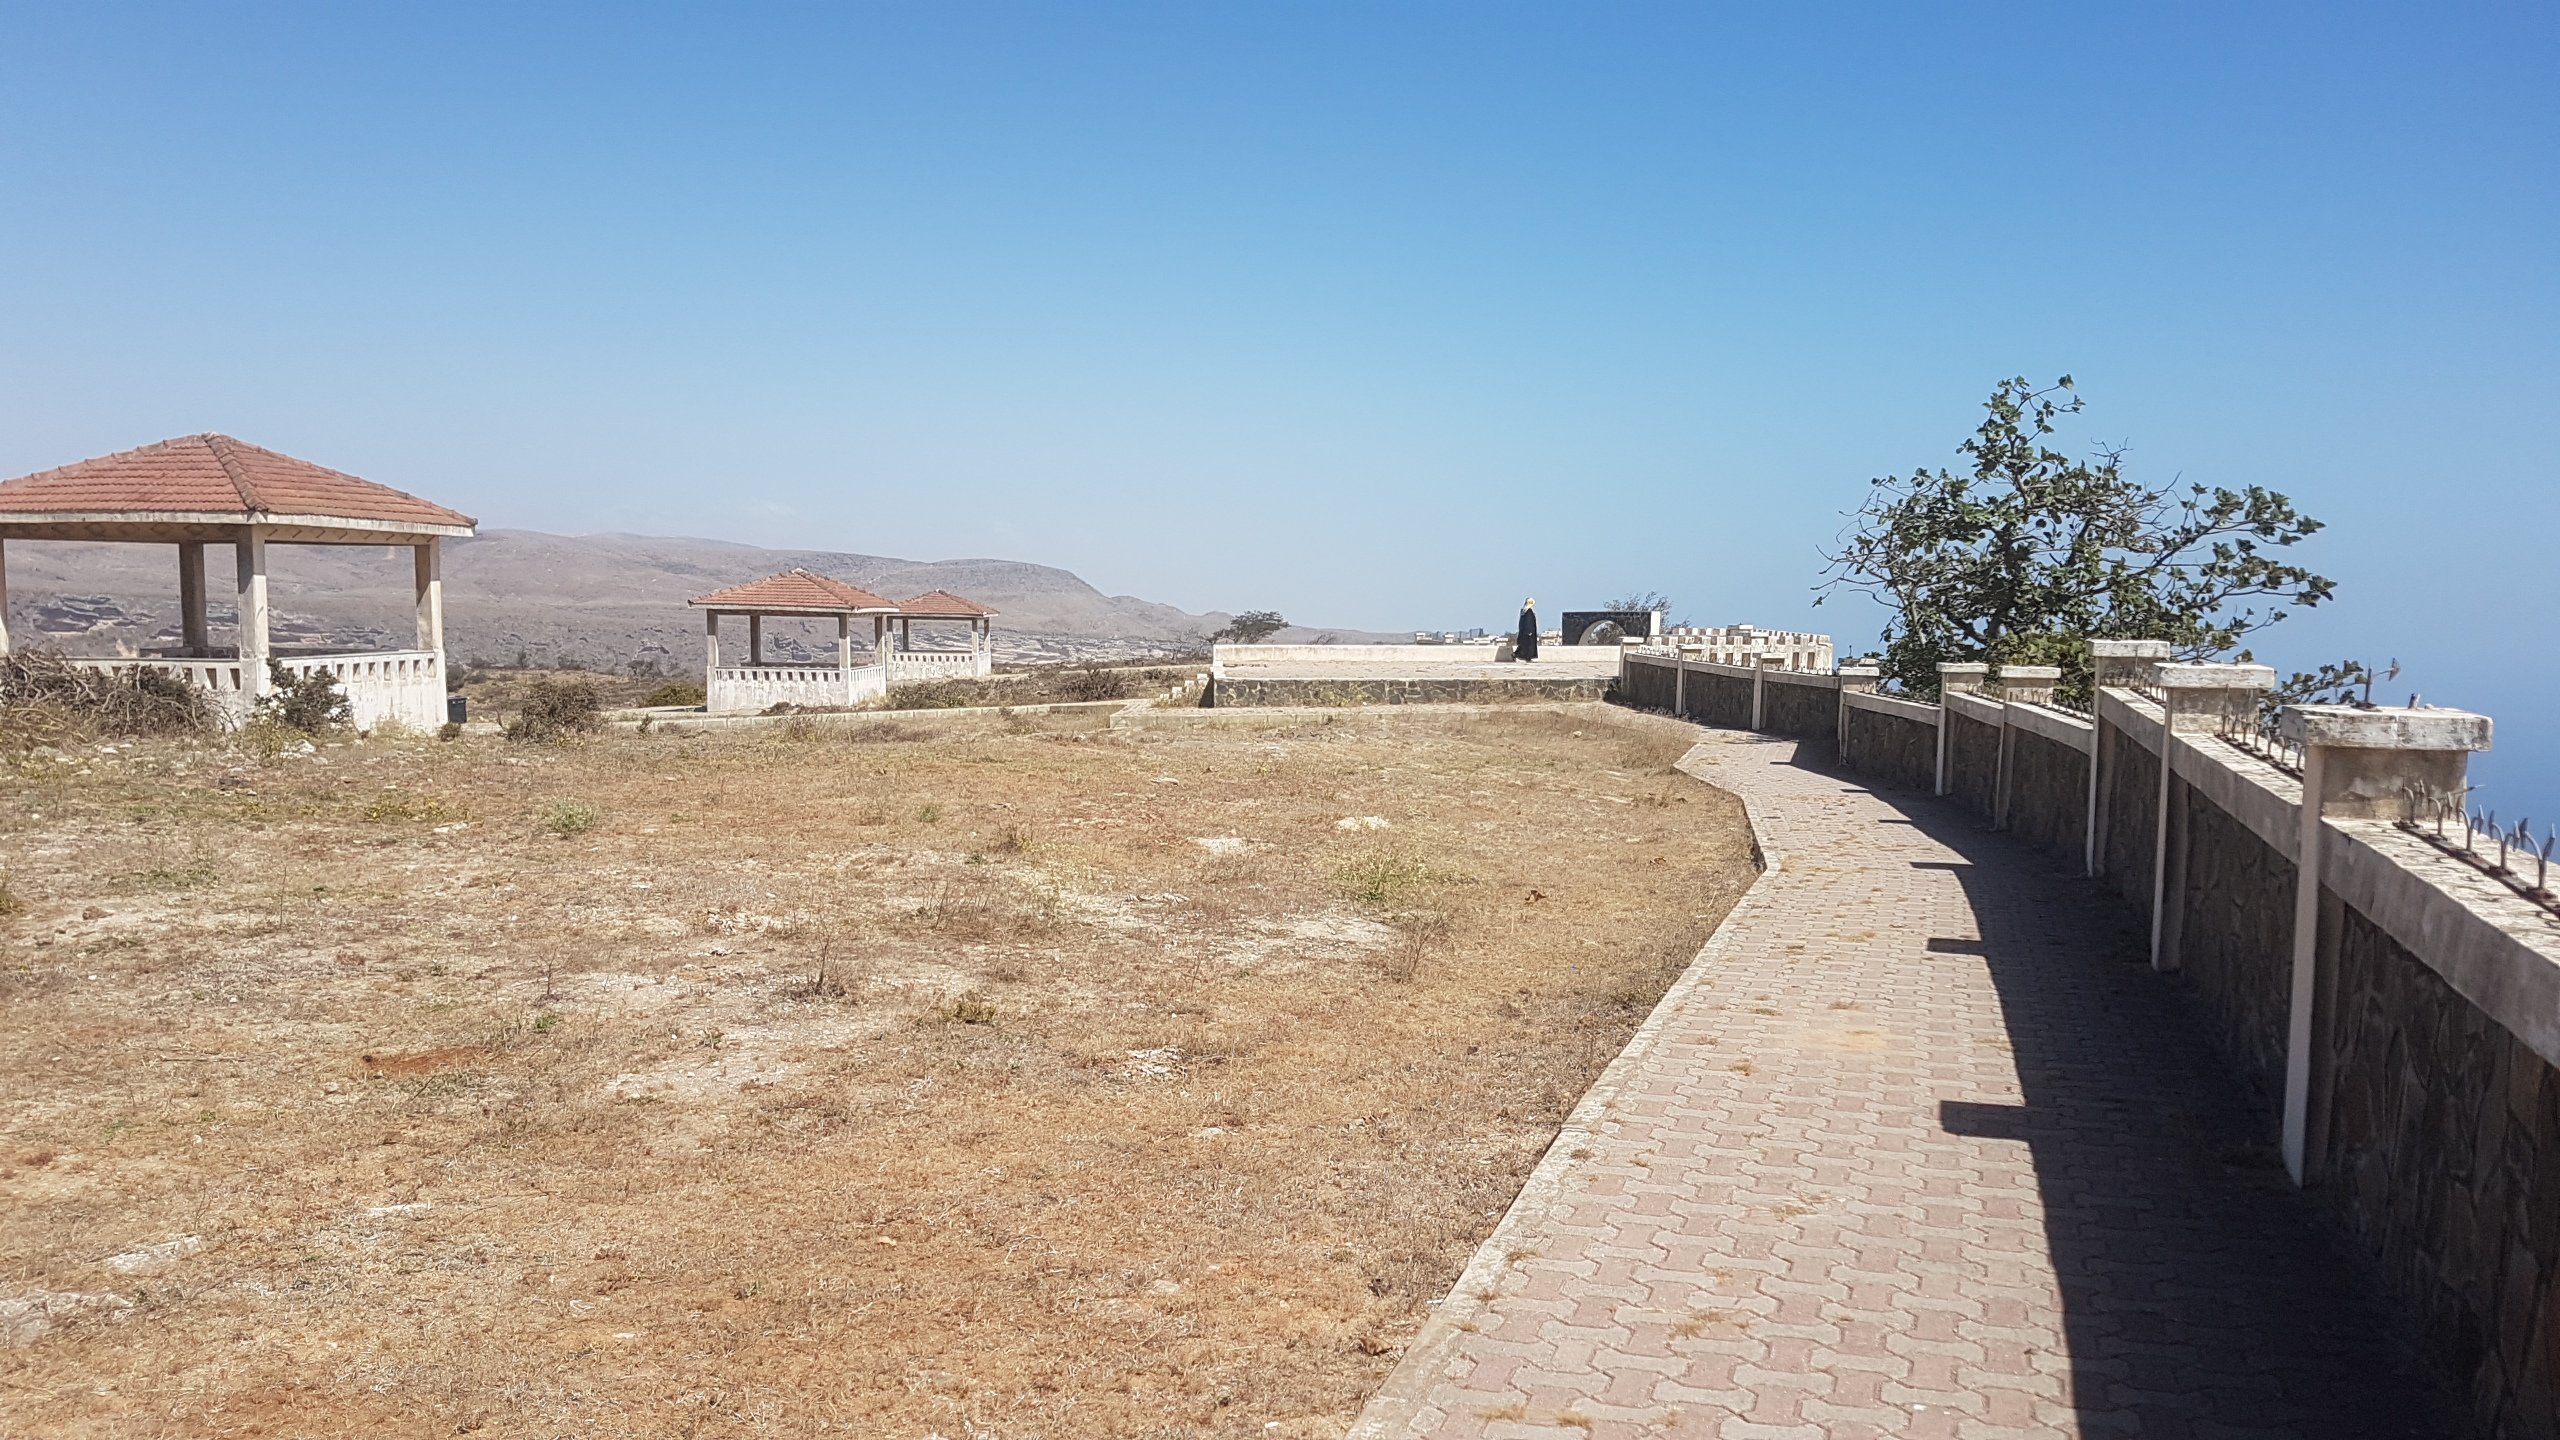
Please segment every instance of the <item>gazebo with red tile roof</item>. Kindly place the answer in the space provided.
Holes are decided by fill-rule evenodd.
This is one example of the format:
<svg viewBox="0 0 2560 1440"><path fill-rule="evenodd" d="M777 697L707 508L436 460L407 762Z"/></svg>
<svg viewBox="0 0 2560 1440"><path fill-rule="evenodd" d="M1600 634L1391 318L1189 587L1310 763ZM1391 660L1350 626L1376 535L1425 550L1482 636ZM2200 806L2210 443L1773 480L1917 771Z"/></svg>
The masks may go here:
<svg viewBox="0 0 2560 1440"><path fill-rule="evenodd" d="M220 696L225 712L242 719L269 684L269 660L294 673L323 667L340 678L363 729L387 719L425 728L441 723L445 712L440 541L475 534L473 518L402 491L217 433L186 436L0 482L0 654L7 651L5 543L11 539L174 544L178 550L183 643L177 654L80 663L148 665L178 674ZM414 554L417 644L413 650L357 655L278 657L270 646L266 546L271 543L410 546ZM210 543L235 547L239 622L235 644L219 650L210 643L204 549Z"/></svg>
<svg viewBox="0 0 2560 1440"><path fill-rule="evenodd" d="M895 602L842 581L796 568L693 598L689 603L705 611L706 710L712 714L761 712L777 704L813 706L848 705L886 693L888 681L887 625L900 609ZM838 663L833 667L766 664L762 623L765 617L836 618ZM719 623L724 615L743 615L748 621L749 651L746 664L722 664ZM857 667L853 662L852 622L859 615L873 618L873 664Z"/></svg>
<svg viewBox="0 0 2560 1440"><path fill-rule="evenodd" d="M934 678L986 678L991 672L992 621L999 613L991 607L939 588L900 603L898 619L898 648L890 658L892 681ZM961 621L968 623L970 642L966 650L916 650L913 645L912 623L919 620L931 622Z"/></svg>

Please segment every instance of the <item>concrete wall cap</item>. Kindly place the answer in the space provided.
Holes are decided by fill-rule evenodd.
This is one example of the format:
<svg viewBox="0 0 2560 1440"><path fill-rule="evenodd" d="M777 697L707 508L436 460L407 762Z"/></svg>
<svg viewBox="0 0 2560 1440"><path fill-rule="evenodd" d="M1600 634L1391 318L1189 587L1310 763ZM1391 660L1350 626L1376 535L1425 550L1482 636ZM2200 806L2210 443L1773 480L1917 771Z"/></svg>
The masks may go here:
<svg viewBox="0 0 2560 1440"><path fill-rule="evenodd" d="M2171 653L2171 646L2164 640L2101 640L2088 641L2091 655L2100 658L2128 658L2167 659Z"/></svg>
<svg viewBox="0 0 2560 1440"><path fill-rule="evenodd" d="M1939 662L1936 667L1937 671L1942 674L1953 673L1964 673L1987 674L1990 668L1987 663L1975 662Z"/></svg>
<svg viewBox="0 0 2560 1440"><path fill-rule="evenodd" d="M2283 736L2298 745L2338 748L2448 751L2485 751L2491 748L2492 722L2488 716L2450 709L2364 708L2348 706L2287 706L2279 722Z"/></svg>
<svg viewBox="0 0 2560 1440"><path fill-rule="evenodd" d="M2185 663L2160 665L2156 672L2156 681L2161 687L2171 689L2243 689L2268 690L2274 688L2275 676L2271 667L2260 664Z"/></svg>
<svg viewBox="0 0 2560 1440"><path fill-rule="evenodd" d="M2063 672L2060 666L2007 665L2002 668L2001 674L2004 681L2058 680Z"/></svg>
<svg viewBox="0 0 2560 1440"><path fill-rule="evenodd" d="M1837 672L1841 677L1856 679L1877 679L1881 677L1881 669L1874 667L1843 666Z"/></svg>

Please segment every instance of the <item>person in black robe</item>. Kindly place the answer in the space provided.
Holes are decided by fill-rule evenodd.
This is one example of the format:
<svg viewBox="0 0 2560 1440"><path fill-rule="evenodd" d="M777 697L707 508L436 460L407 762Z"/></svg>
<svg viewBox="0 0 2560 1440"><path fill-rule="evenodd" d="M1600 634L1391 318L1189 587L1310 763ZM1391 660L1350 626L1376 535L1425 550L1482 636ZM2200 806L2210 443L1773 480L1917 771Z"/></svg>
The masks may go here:
<svg viewBox="0 0 2560 1440"><path fill-rule="evenodd" d="M1525 599L1518 623L1515 650L1515 658L1522 661L1535 661L1538 652L1539 628L1535 610L1534 597Z"/></svg>

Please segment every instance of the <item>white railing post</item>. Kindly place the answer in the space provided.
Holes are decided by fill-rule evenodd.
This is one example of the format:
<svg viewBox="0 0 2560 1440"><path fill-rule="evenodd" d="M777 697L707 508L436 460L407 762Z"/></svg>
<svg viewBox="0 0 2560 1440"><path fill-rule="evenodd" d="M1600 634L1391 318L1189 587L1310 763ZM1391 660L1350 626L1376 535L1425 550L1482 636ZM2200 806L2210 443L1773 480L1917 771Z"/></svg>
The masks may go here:
<svg viewBox="0 0 2560 1440"><path fill-rule="evenodd" d="M2326 817L2380 819L2401 816L2412 792L2459 802L2465 788L2468 754L2489 749L2493 727L2488 717L2455 710L2306 706L2286 708L2281 718L2282 735L2303 748L2303 790L2299 809L2281 1145L2288 1172L2298 1186L2312 1178L2310 1140L2315 1104L2325 1105L2328 1076L2315 1062L2323 1014L2330 1002L2318 977L2323 965L2335 963L2336 925L2323 926L2322 849Z"/></svg>

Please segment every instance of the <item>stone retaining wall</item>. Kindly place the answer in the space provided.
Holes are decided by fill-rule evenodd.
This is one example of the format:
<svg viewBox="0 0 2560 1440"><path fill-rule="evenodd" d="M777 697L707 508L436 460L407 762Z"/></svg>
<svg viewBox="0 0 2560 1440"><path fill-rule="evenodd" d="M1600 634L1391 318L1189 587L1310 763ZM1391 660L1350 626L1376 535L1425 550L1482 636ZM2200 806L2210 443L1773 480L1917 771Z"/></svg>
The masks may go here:
<svg viewBox="0 0 2560 1440"><path fill-rule="evenodd" d="M2008 828L2039 848L2077 863L2084 857L2087 820L2089 760L2085 753L2029 729L2012 729L2006 815Z"/></svg>
<svg viewBox="0 0 2560 1440"><path fill-rule="evenodd" d="M1949 794L1986 823L1996 818L2000 770L2002 728L1950 707L1941 721L1947 728Z"/></svg>
<svg viewBox="0 0 2560 1440"><path fill-rule="evenodd" d="M1752 721L1752 679L1746 674L1721 673L1712 669L1692 668L1685 678L1685 718L1722 728L1749 729Z"/></svg>
<svg viewBox="0 0 2560 1440"><path fill-rule="evenodd" d="M2194 989L2207 1032L2230 1069L2264 1107L2271 1140L2283 1078L2296 866L2291 860L2180 781L2175 793L2185 832L2177 889L2182 898L2171 960Z"/></svg>
<svg viewBox="0 0 2560 1440"><path fill-rule="evenodd" d="M1838 681L1832 676L1810 676L1800 679L1784 678L1788 672L1769 672L1762 677L1762 732L1792 737L1814 742L1814 753L1821 758L1830 759L1836 749L1837 722L1840 705Z"/></svg>
<svg viewBox="0 0 2560 1440"><path fill-rule="evenodd" d="M1308 707L1430 703L1486 703L1603 699L1620 684L1615 677L1596 675L1543 676L1526 673L1518 678L1414 678L1380 677L1317 679L1288 679L1229 676L1214 680L1211 703L1219 707Z"/></svg>
<svg viewBox="0 0 2560 1440"><path fill-rule="evenodd" d="M1935 725L1899 714L1852 707L1848 714L1841 764L1884 785L1927 792L1935 788L1937 733Z"/></svg>

